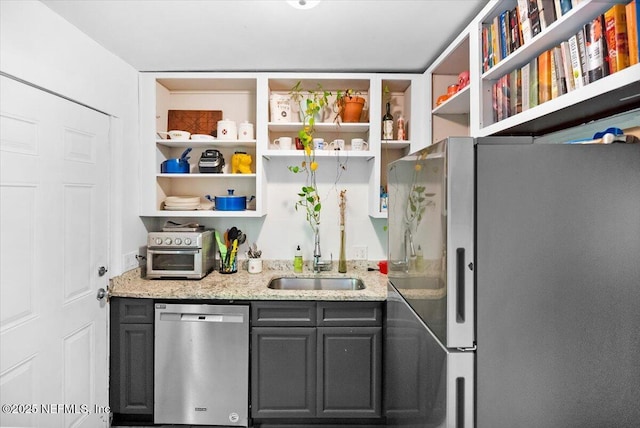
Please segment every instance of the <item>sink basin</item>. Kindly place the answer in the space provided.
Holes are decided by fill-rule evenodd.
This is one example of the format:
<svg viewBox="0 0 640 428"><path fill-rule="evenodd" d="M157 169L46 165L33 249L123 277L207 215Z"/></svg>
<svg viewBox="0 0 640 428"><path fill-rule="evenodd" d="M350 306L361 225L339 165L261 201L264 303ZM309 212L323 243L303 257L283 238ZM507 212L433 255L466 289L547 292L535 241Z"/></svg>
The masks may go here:
<svg viewBox="0 0 640 428"><path fill-rule="evenodd" d="M366 288L362 280L355 278L340 277L336 278L324 277L310 277L306 278L290 277L279 277L271 280L268 285L268 288L279 290L361 290Z"/></svg>

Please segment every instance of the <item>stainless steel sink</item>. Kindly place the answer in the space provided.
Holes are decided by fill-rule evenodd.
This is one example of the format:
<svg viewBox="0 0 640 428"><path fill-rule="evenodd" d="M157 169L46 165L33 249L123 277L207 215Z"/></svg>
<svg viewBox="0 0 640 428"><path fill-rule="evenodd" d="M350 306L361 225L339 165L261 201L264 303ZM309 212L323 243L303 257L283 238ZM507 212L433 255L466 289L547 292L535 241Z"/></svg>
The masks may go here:
<svg viewBox="0 0 640 428"><path fill-rule="evenodd" d="M356 278L338 277L308 277L304 278L294 277L279 277L271 280L268 285L268 288L279 290L360 290L365 289L365 285L362 280Z"/></svg>

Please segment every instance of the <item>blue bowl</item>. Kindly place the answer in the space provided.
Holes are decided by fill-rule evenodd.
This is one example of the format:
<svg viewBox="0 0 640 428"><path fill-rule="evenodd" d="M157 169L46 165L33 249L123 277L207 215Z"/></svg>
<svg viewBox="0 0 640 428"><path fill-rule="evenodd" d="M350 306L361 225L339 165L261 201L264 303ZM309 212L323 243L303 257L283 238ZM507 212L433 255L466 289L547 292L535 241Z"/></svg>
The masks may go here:
<svg viewBox="0 0 640 428"><path fill-rule="evenodd" d="M161 173L190 173L190 166L189 162L183 159L169 159L161 163Z"/></svg>

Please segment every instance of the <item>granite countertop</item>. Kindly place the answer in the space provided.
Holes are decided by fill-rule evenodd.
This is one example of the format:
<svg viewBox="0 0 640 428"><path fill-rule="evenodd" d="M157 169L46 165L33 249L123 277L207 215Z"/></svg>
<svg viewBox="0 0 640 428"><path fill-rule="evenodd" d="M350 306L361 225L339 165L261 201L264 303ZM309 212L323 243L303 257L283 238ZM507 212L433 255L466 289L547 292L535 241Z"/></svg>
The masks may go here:
<svg viewBox="0 0 640 428"><path fill-rule="evenodd" d="M387 276L376 271L368 271L366 262L349 263L347 273L341 274L337 270L313 274L306 265L303 273L297 275L292 271L291 262L278 263L273 261L264 262L262 273L250 274L244 268L233 274L221 274L215 271L200 280L172 279L144 279L142 269L135 269L110 280L109 297L155 298L160 299L208 299L231 300L316 300L339 301L384 301L387 297ZM362 290L276 290L266 287L271 279L284 276L289 277L349 277L361 279L364 283L366 288Z"/></svg>

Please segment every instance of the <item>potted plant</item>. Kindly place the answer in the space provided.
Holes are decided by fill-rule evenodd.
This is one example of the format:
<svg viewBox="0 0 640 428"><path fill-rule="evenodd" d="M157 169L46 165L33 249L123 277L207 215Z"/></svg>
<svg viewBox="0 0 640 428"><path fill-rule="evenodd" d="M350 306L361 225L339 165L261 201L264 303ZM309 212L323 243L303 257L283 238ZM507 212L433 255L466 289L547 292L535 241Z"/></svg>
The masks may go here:
<svg viewBox="0 0 640 428"><path fill-rule="evenodd" d="M344 91L338 91L337 94L336 104L338 108L338 113L343 123L355 123L360 122L360 118L365 104L365 98L360 96L362 92L351 89L347 89Z"/></svg>
<svg viewBox="0 0 640 428"><path fill-rule="evenodd" d="M320 223L321 203L316 184L316 172L318 165L315 159L315 150L313 146L313 136L315 132L315 124L320 114L329 104L328 98L332 95L329 91L325 91L319 83L316 90L310 91L302 89L300 80L290 91L291 98L301 104L301 110L302 128L298 131L298 136L303 146L304 152L304 159L299 166L289 166L288 169L294 173L307 173L305 183L297 195L298 199L295 205L296 210L301 209L305 210L306 220L316 234Z"/></svg>

